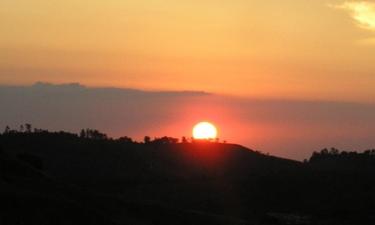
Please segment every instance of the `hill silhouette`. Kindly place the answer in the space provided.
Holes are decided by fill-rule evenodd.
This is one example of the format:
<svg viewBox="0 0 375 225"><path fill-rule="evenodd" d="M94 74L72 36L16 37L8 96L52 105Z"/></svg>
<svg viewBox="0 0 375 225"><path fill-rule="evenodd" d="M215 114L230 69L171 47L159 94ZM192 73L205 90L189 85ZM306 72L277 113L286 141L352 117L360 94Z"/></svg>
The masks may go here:
<svg viewBox="0 0 375 225"><path fill-rule="evenodd" d="M334 147L337 142L337 147L353 149L360 147L364 149L373 147L375 143L375 104L319 100L250 98L246 98L202 92L176 91L156 91L136 89L92 87L77 83L56 84L39 82L29 86L18 86L0 85L0 102L2 106L0 124L1 132L6 125L15 127L22 121L28 121L40 127L52 130L61 130L78 131L82 128L93 127L108 132L113 136L129 135L133 137L141 138L145 135L160 136L167 134L180 138L183 134L181 128L190 126L202 118L208 118L220 125L221 135L230 140L249 147L260 146L262 151L269 152L285 157L302 160L310 156L311 152L326 147ZM248 124L256 124L263 126L262 131L264 135L252 134L254 127ZM190 107L199 112L195 113L183 109ZM338 129L342 130L339 136L335 135ZM298 132L286 134L292 130Z"/></svg>
<svg viewBox="0 0 375 225"><path fill-rule="evenodd" d="M50 132L38 129L33 130L27 125L22 132L8 129L0 135L1 189L0 218L1 224L198 224L359 224L373 224L375 200L374 154L372 150L361 153L349 153L336 150L315 152L308 162L301 162L270 156L238 145L205 141L179 142L177 138L165 137L153 139L145 138L145 142L136 142L128 137L113 139L96 130L82 130L79 135L65 132Z"/></svg>

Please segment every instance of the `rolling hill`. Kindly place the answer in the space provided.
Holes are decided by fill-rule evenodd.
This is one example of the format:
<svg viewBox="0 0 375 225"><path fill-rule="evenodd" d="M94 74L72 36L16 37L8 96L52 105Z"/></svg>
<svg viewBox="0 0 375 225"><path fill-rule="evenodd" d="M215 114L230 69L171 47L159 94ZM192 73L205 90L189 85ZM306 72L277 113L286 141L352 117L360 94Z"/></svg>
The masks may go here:
<svg viewBox="0 0 375 225"><path fill-rule="evenodd" d="M126 139L90 138L82 138L77 135L63 132L26 132L4 134L0 136L1 156L1 203L3 224L21 224L27 219L32 224L69 224L98 224L302 224L326 221L331 224L336 224L335 220L356 221L360 218L363 224L373 222L372 211L375 205L375 178L371 177L373 166L366 171L353 169L347 170L328 169L323 170L315 163L305 163L266 155L239 145L208 142L179 143L165 137L149 143L137 143ZM19 223L16 216L9 219L9 215L22 215Z"/></svg>

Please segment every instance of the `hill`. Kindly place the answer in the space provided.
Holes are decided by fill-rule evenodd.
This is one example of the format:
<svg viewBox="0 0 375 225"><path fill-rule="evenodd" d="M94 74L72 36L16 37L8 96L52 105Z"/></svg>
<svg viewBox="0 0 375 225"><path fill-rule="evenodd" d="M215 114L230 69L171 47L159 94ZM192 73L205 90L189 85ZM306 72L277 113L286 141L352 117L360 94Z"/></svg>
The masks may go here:
<svg viewBox="0 0 375 225"><path fill-rule="evenodd" d="M306 163L266 155L239 145L207 142L179 143L174 139L166 137L143 143L137 143L128 138L110 139L102 135L80 136L64 132L53 133L45 131L37 132L9 132L0 136L1 156L1 187L2 199L9 199L1 203L2 207L10 210L2 212L2 219L9 215L15 215L17 211L41 216L34 218L35 224L41 224L40 219L51 225L51 218L65 218L81 225L83 221L96 221L90 224L265 224L303 224L324 223L335 224L343 221L348 224L360 221L364 224L371 224L375 199L375 178L369 175L375 172L371 166L364 170L358 170L354 167L347 170L336 167L318 166L320 161L316 160ZM8 206L17 201L28 203ZM37 202L41 206L37 209L33 207ZM71 224L66 221L55 224Z"/></svg>

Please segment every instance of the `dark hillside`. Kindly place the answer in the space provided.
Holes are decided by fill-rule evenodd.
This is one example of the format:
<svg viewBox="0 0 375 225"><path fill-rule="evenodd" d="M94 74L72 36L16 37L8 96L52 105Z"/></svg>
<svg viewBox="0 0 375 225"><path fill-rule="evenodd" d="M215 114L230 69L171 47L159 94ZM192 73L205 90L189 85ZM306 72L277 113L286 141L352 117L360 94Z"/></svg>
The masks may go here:
<svg viewBox="0 0 375 225"><path fill-rule="evenodd" d="M88 194L83 194L75 189L71 189L64 185L45 175L43 171L39 171L28 164L3 153L0 156L0 224L71 224L73 219L78 224L83 224L87 223L94 224L113 224L108 216L99 214L96 208L92 207L87 207L82 200ZM74 197L78 195L81 196L80 201Z"/></svg>
<svg viewBox="0 0 375 225"><path fill-rule="evenodd" d="M203 142L199 143L148 144L110 140L96 140L76 137L76 135L65 133L25 133L19 134L3 135L3 148L15 157L26 154L34 155L42 160L46 171L54 176L71 181L77 179L79 183L93 179L97 182L99 180L121 179L133 182L174 180L193 179L211 179L229 175L233 178L245 178L256 172L265 173L275 173L281 170L292 170L301 165L299 162L268 156L256 152L238 145Z"/></svg>
<svg viewBox="0 0 375 225"><path fill-rule="evenodd" d="M373 216L375 205L375 171L373 166L362 166L360 171L355 167L345 167L341 160L338 167L337 158L332 161L320 158L315 154L310 161L304 163L265 155L238 145L209 142L179 143L174 139L165 137L144 143L137 143L128 138L110 139L100 133L91 132L93 136L81 137L77 135L63 132L55 133L40 131L41 132L7 133L0 136L1 156L1 182L3 206L14 213L16 209L26 211L35 201L44 206L37 212L44 212L50 209L62 209L47 214L57 218L62 213L68 218L79 218L73 213L78 213L86 221L95 220L97 224L104 223L129 224L184 224L212 224L302 224L311 223L323 224L326 220L329 225L341 223L354 224L360 217L362 224L371 224L374 220ZM5 207L18 199L26 199L26 206Z"/></svg>

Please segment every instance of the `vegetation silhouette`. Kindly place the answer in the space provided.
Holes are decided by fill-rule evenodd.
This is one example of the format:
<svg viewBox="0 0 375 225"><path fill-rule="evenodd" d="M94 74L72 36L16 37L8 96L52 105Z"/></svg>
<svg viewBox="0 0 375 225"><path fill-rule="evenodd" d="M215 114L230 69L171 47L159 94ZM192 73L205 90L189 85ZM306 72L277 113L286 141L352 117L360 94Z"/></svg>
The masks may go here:
<svg viewBox="0 0 375 225"><path fill-rule="evenodd" d="M356 224L369 225L375 223L375 149L367 150L361 153L343 151L333 148L314 152L310 158L304 162L275 157L234 144L220 143L216 140L208 141L196 141L185 138L161 137L152 138L146 135L142 142L138 142L127 136L112 138L96 129L84 129L78 134L61 131L55 132L34 128L28 123L18 130L14 130L7 126L0 136L0 224L191 224L315 224Z"/></svg>

